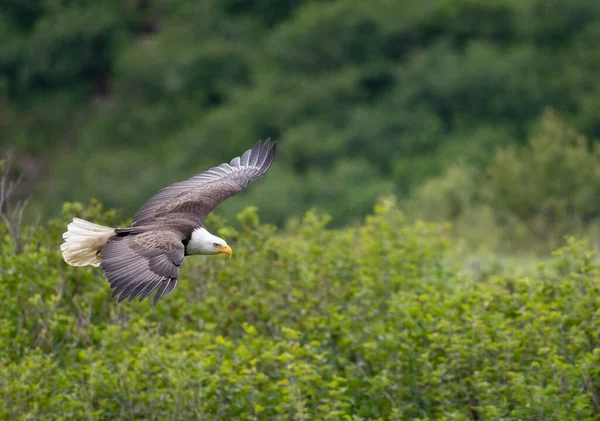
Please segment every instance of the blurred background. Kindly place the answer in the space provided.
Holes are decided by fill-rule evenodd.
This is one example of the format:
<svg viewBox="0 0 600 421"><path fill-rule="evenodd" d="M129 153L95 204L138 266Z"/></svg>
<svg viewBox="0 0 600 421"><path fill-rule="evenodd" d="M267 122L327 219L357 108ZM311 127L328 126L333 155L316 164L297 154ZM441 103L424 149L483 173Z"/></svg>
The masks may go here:
<svg viewBox="0 0 600 421"><path fill-rule="evenodd" d="M595 237L600 213L600 161L595 140L600 134L600 3L596 0L371 0L199 0L1 0L0 5L0 153L12 155L13 171L25 175L18 195L31 198L27 216L49 218L60 213L62 202L96 199L130 217L145 200L167 184L182 180L240 154L260 139L271 138L279 143L278 158L266 177L217 211L228 218L249 204L258 205L262 219L281 224L315 206L333 216L333 226L342 227L362 219L380 196L394 195L409 218L452 222L453 232L473 250L527 253L556 248L567 233Z"/></svg>

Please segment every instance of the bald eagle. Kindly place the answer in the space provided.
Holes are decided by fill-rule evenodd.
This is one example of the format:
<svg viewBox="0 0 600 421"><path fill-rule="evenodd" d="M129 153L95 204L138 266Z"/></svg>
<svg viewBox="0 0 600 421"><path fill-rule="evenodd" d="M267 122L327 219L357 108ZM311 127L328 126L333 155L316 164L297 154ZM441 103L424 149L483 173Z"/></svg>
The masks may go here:
<svg viewBox="0 0 600 421"><path fill-rule="evenodd" d="M254 147L227 163L211 168L184 181L167 186L147 201L137 212L130 227L122 228L110 228L77 218L73 219L63 237L61 249L64 260L71 266L101 266L112 290L111 295L120 302L128 298L130 302L138 296L140 302L156 290L153 300L153 306L163 297L171 293L177 286L181 265L186 255L212 255L223 253L232 256L232 250L226 241L208 232L204 225L204 220L219 204L243 190L246 186L262 177L270 167L275 155L276 145L268 139L262 144L259 140Z"/></svg>

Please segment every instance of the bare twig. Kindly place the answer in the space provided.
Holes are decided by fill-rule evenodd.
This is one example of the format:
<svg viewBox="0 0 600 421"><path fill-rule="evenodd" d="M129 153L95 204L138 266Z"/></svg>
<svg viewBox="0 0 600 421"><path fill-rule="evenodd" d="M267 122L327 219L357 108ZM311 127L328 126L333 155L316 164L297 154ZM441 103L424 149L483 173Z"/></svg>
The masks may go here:
<svg viewBox="0 0 600 421"><path fill-rule="evenodd" d="M582 374L583 376L584 386L586 390L589 394L596 414L600 414L600 400L597 392L592 381L591 377L587 371L587 367L586 369Z"/></svg>
<svg viewBox="0 0 600 421"><path fill-rule="evenodd" d="M15 194L23 181L24 177L22 172L15 180L10 180L10 173L12 161L12 156L9 152L5 159L0 162L0 220L6 227L14 247L16 253L20 253L26 241L29 240L33 230L31 230L30 235L25 239L22 232L24 211L29 203L29 199L18 201L13 204Z"/></svg>

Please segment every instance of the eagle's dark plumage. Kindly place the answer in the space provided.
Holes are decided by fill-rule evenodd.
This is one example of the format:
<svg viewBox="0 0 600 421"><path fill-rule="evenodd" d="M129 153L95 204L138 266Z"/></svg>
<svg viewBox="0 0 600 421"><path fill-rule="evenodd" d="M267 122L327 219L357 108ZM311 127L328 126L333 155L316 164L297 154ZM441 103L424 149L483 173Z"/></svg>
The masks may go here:
<svg viewBox="0 0 600 421"><path fill-rule="evenodd" d="M259 142L241 156L180 182L167 186L147 201L135 214L131 227L113 229L75 218L63 235L65 242L60 246L65 261L74 266L93 265L102 267L112 290L111 296L120 302L126 299L132 300L139 297L140 302L156 290L153 300L154 304L174 290L178 281L181 263L187 254L213 254L210 249L212 243L215 253L220 252L231 254L231 250L224 241L214 236L203 228L205 218L223 201L237 194L250 184L263 176L272 165L277 146L268 139L263 143Z"/></svg>

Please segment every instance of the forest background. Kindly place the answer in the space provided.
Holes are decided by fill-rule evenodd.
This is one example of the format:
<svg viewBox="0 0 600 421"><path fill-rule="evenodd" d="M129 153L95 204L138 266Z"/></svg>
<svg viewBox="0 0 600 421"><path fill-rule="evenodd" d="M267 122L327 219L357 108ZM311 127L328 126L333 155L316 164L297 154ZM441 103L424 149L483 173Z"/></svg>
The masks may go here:
<svg viewBox="0 0 600 421"><path fill-rule="evenodd" d="M0 152L5 159L0 166L0 419L21 420L420 420L600 420L600 187L600 2L596 0L0 0ZM234 258L198 257L185 259L177 289L153 308L149 301L116 304L99 268L70 268L60 254L61 235L74 216L111 226L124 226L142 203L161 188L230 159L267 137L278 142L278 157L265 177L217 209L206 225L233 245Z"/></svg>
<svg viewBox="0 0 600 421"><path fill-rule="evenodd" d="M14 172L25 175L20 198L32 196L27 215L45 220L59 214L63 201L87 201L91 197L130 216L156 190L237 156L260 139L270 138L279 142L278 160L260 186L223 205L218 212L234 222L234 215L249 204L257 205L265 220L281 224L315 206L332 215L334 227L360 222L379 197L394 194L411 218L451 222L471 249L515 253L546 252L559 246L566 233L596 236L600 205L600 173L596 139L600 133L600 4L593 0L555 1L538 0L312 1L235 0L21 1L4 0L0 12L0 151L12 151Z"/></svg>

